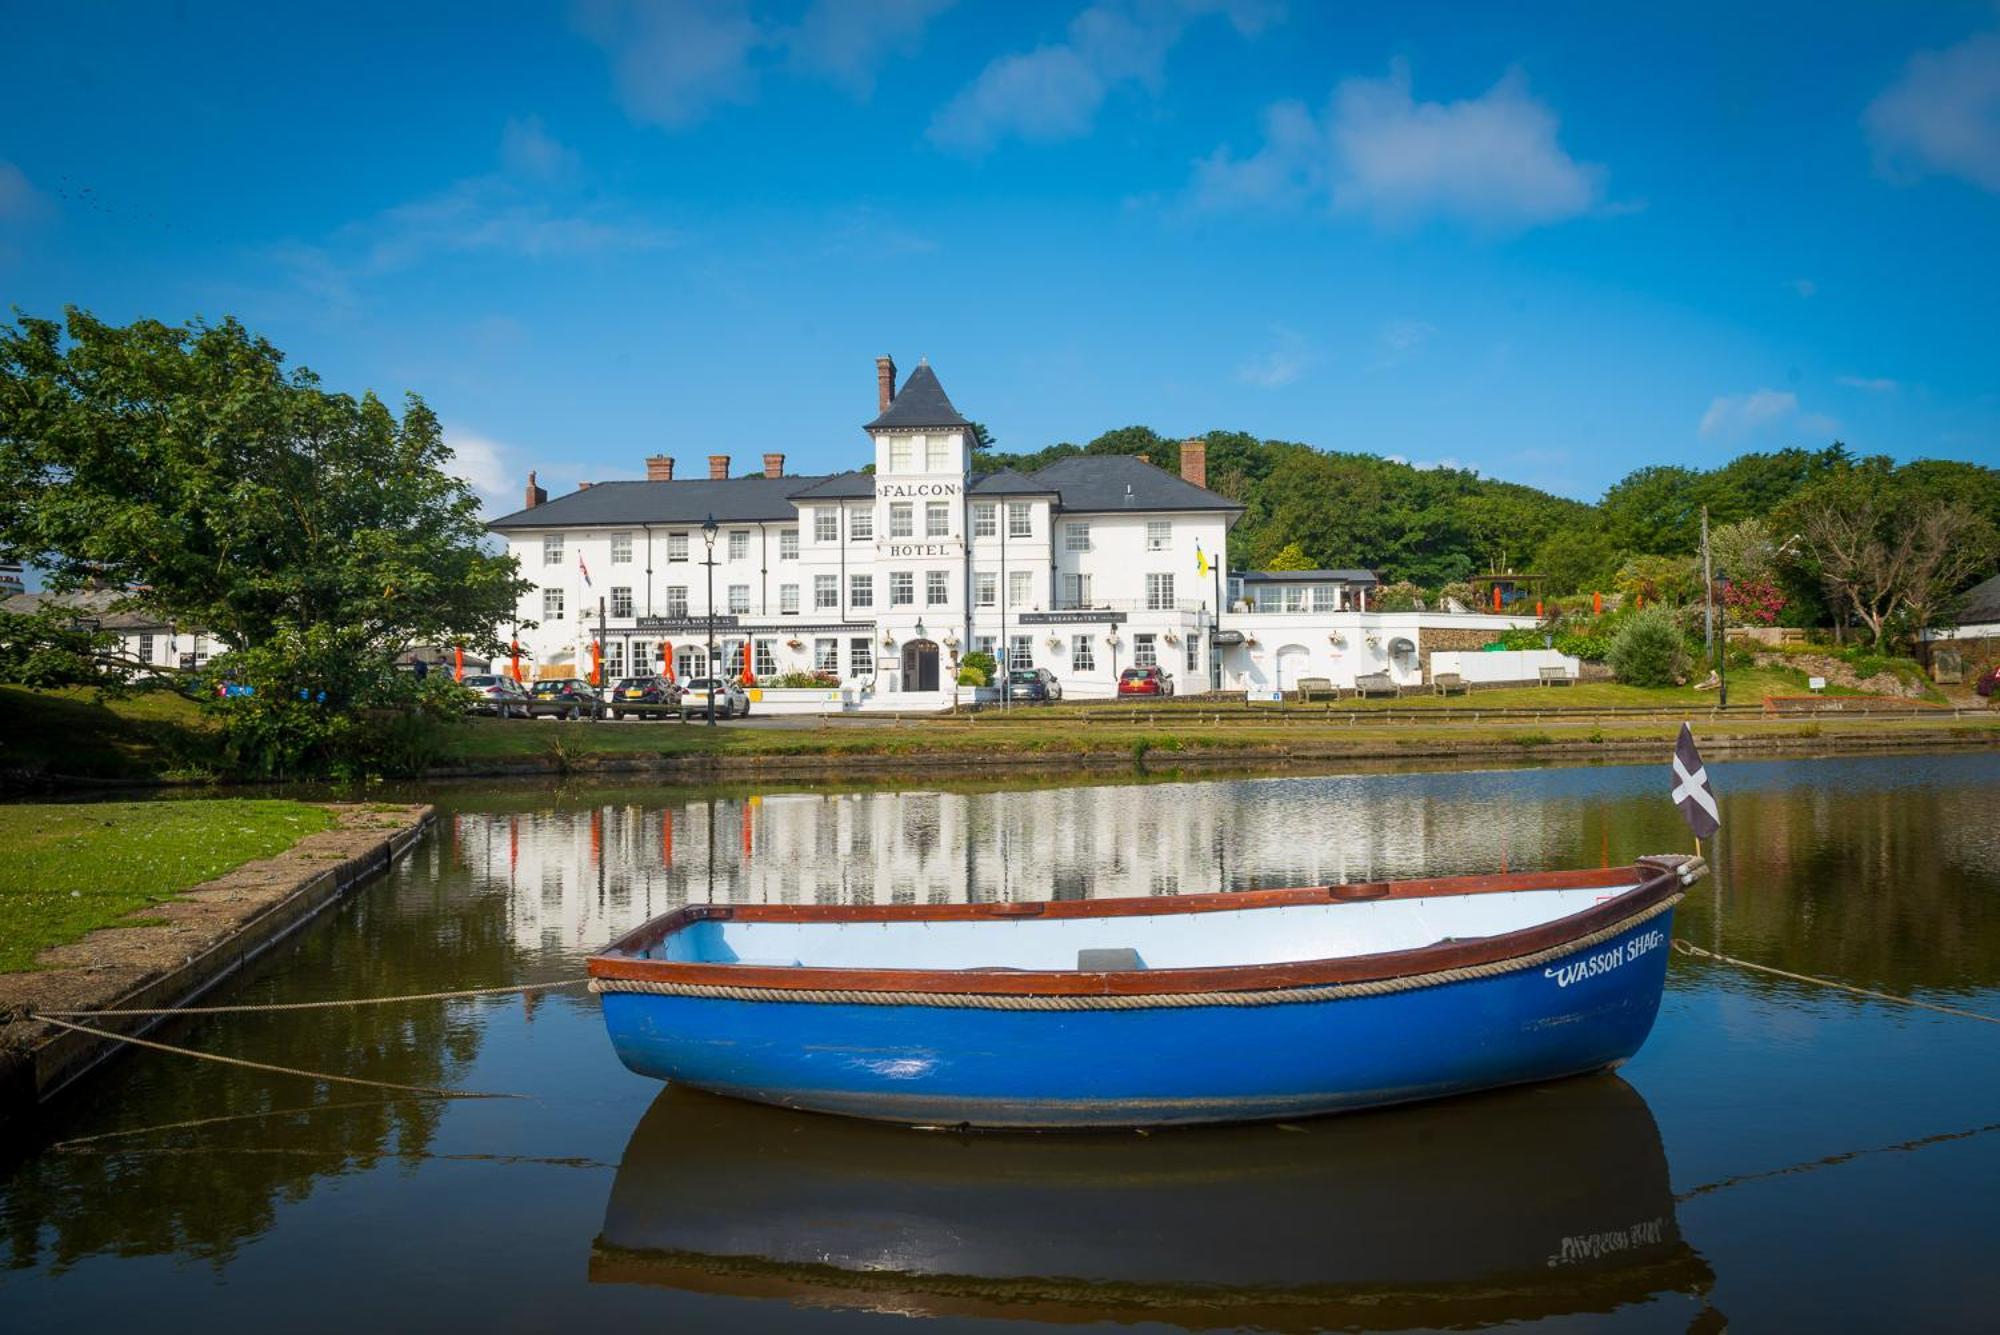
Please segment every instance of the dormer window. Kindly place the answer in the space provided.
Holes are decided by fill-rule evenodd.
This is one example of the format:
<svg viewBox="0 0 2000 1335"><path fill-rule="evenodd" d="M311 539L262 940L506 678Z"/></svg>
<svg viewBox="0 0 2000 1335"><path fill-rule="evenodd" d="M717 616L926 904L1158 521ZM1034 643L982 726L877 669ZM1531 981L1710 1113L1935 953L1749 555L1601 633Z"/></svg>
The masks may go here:
<svg viewBox="0 0 2000 1335"><path fill-rule="evenodd" d="M926 471L937 472L949 470L951 464L950 456L954 442L950 435L934 435L926 438Z"/></svg>
<svg viewBox="0 0 2000 1335"><path fill-rule="evenodd" d="M923 436L892 436L889 445L889 472L894 473L903 473L911 471L913 449L922 446Z"/></svg>

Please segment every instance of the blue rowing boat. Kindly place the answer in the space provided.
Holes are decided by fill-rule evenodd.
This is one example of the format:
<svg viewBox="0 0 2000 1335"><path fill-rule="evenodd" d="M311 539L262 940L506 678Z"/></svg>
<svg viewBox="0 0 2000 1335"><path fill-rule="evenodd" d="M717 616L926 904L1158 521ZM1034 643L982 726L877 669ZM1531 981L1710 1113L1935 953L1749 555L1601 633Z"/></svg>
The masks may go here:
<svg viewBox="0 0 2000 1335"><path fill-rule="evenodd" d="M906 1124L1050 1129L1256 1121L1394 1104L1614 1068L1634 1054L1650 1032L1662 994L1673 908L1707 868L1699 858L1666 854L1613 869L1367 883L1134 900L884 907L690 905L649 922L590 959L589 969L616 1053L636 1073L755 1102Z"/></svg>

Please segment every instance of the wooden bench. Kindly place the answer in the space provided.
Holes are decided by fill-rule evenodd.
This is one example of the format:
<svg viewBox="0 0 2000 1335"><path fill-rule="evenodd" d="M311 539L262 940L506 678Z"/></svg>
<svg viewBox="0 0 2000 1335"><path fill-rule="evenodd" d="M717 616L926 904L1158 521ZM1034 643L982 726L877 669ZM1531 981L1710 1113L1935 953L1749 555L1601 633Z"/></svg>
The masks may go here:
<svg viewBox="0 0 2000 1335"><path fill-rule="evenodd" d="M1539 681L1542 686L1557 685L1572 685L1574 680L1570 675L1566 667L1560 666L1546 666L1539 669Z"/></svg>
<svg viewBox="0 0 2000 1335"><path fill-rule="evenodd" d="M1469 693L1469 686L1459 673L1435 673L1432 681L1434 693L1440 695L1449 695L1455 693Z"/></svg>
<svg viewBox="0 0 2000 1335"><path fill-rule="evenodd" d="M1357 677L1355 687L1358 696L1365 699L1375 696L1397 697L1401 693L1393 678L1387 673L1374 673Z"/></svg>
<svg viewBox="0 0 2000 1335"><path fill-rule="evenodd" d="M1321 697L1334 700L1339 699L1340 691L1329 678L1300 678L1296 683L1296 689L1299 701L1308 702Z"/></svg>

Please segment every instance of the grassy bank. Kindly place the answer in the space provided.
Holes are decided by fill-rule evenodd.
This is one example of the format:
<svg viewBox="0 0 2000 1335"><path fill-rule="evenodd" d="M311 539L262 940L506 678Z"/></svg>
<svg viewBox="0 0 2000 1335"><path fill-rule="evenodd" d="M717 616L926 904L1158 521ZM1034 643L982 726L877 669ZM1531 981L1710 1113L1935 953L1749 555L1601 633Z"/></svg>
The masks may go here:
<svg viewBox="0 0 2000 1335"><path fill-rule="evenodd" d="M42 949L74 940L97 928L145 922L128 916L254 859L269 857L334 824L331 814L319 807L281 800L201 800L139 803L0 805L0 846L8 850L0 862L0 972L29 969Z"/></svg>

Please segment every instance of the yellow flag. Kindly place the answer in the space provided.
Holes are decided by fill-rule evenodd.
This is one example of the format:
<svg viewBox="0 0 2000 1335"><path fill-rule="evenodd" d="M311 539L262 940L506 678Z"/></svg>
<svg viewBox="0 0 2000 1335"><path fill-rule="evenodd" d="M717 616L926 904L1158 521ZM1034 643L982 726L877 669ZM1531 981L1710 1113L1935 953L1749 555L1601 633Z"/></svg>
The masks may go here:
<svg viewBox="0 0 2000 1335"><path fill-rule="evenodd" d="M1199 575L1205 576L1209 574L1211 567L1198 542L1196 546L1197 568Z"/></svg>

